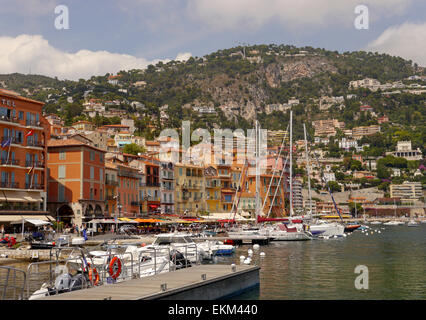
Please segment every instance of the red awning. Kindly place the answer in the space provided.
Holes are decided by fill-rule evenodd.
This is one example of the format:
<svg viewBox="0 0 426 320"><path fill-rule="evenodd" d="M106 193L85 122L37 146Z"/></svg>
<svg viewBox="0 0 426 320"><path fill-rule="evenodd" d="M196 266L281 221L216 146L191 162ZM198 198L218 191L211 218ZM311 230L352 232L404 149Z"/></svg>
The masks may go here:
<svg viewBox="0 0 426 320"><path fill-rule="evenodd" d="M221 220L217 220L217 222L226 223L235 223L235 220L233 219L223 219Z"/></svg>
<svg viewBox="0 0 426 320"><path fill-rule="evenodd" d="M149 207L153 208L157 208L160 206L158 205L149 205Z"/></svg>
<svg viewBox="0 0 426 320"><path fill-rule="evenodd" d="M287 218L265 218L258 216L257 221L258 223L265 222L280 222L278 221L287 222L290 220ZM294 219L293 221L295 221Z"/></svg>

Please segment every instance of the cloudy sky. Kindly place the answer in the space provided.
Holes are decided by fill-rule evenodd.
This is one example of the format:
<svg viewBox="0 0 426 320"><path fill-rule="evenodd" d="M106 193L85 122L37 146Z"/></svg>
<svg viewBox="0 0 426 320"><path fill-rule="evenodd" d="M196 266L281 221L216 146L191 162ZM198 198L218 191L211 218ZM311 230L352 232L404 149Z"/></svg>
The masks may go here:
<svg viewBox="0 0 426 320"><path fill-rule="evenodd" d="M202 56L217 50L236 46L242 43L251 44L292 44L298 46L310 46L341 51L366 50L382 52L400 56L426 67L426 0L218 0L0 0L0 74L16 72L56 76L61 79L76 79L116 72L124 69L141 68L161 60L179 59L184 60L191 56ZM359 5L366 5L369 13L369 29L355 29L354 22L358 15L354 9ZM69 29L58 30L54 25L59 13L54 10L60 5L65 5L69 12Z"/></svg>

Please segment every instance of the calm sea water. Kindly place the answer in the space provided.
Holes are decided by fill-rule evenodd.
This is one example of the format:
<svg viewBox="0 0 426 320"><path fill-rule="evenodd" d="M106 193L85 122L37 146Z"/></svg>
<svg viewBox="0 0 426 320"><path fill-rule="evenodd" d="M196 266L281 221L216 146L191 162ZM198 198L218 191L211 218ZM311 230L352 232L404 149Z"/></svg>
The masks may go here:
<svg viewBox="0 0 426 320"><path fill-rule="evenodd" d="M260 299L277 300L308 299L320 300L329 299L398 299L426 299L426 224L422 224L418 227L398 226L370 226L368 236L360 231L355 231L346 238L341 238L325 240L274 242L266 246L261 246L259 251L254 251L252 264L260 265L260 287L232 298L243 300L256 300ZM357 265L364 265L368 268L369 276L369 290L357 290L354 283L358 275L354 271ZM240 263L239 259L240 255L248 256L247 251L252 245L244 245L237 248L236 253L233 257L220 257L217 263ZM44 278L31 284L34 290L38 289ZM17 263L13 265L26 271L27 263ZM260 258L259 253L263 251L267 256Z"/></svg>
<svg viewBox="0 0 426 320"><path fill-rule="evenodd" d="M253 263L261 267L259 289L252 290L233 298L238 299L321 299L426 299L426 224L422 224L418 227L398 226L370 226L369 236L359 231L355 231L346 238L292 242L273 242L266 246L261 246L259 251L253 253ZM358 274L354 272L356 265L364 265L368 268L369 278L369 290L357 290L354 283ZM220 260L219 263L228 263L232 262L239 264L239 255L247 255L247 250L253 246L244 245L238 248L234 257ZM258 257L261 250L267 255L263 258Z"/></svg>

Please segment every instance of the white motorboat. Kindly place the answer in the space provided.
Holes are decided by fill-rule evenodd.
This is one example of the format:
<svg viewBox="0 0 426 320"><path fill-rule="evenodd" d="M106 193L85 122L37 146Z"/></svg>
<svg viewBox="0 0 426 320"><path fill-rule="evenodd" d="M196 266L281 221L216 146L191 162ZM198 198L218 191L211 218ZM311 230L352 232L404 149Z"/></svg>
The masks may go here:
<svg viewBox="0 0 426 320"><path fill-rule="evenodd" d="M393 220L383 223L383 225L390 226L394 226L406 224L404 222L395 220Z"/></svg>
<svg viewBox="0 0 426 320"><path fill-rule="evenodd" d="M410 220L407 225L409 227L418 227L420 225L419 222L418 222L414 220Z"/></svg>
<svg viewBox="0 0 426 320"><path fill-rule="evenodd" d="M296 241L311 240L313 235L309 232L305 231L302 224L293 224L288 226L284 223L280 223L273 226L269 228L265 228L260 234L270 237L272 241Z"/></svg>
<svg viewBox="0 0 426 320"><path fill-rule="evenodd" d="M383 223L380 221L371 221L370 224L373 225L380 225Z"/></svg>
<svg viewBox="0 0 426 320"><path fill-rule="evenodd" d="M167 245L174 253L178 252L182 254L190 263L195 263L199 262L203 260L209 260L213 258L212 252L207 251L201 246L194 242L192 238L188 234L182 233L169 233L167 234L160 234L155 236L154 242L150 245L146 246L146 248L154 248L158 249L165 248Z"/></svg>
<svg viewBox="0 0 426 320"><path fill-rule="evenodd" d="M63 261L50 261L45 263L53 263L56 268L59 264L62 271L57 276L54 283L43 283L40 289L35 291L29 298L31 300L39 299L46 296L55 295L80 289L112 283L120 282L138 277L143 277L168 272L177 268L171 259L169 250L163 250L144 247L137 247L132 245L126 247L125 251L121 253L119 249L108 248L108 250L97 250L88 252L81 248L71 251L68 258Z"/></svg>
<svg viewBox="0 0 426 320"><path fill-rule="evenodd" d="M341 224L334 222L331 223L322 221L318 221L317 223L310 224L308 229L311 233L313 236L324 237L332 237L337 236L339 237L344 235L345 226Z"/></svg>
<svg viewBox="0 0 426 320"><path fill-rule="evenodd" d="M213 257L215 256L219 256L232 255L235 251L235 246L228 244L223 244L222 242L218 241L206 241L204 242L198 243L197 246L198 246L204 250L205 252L209 252Z"/></svg>

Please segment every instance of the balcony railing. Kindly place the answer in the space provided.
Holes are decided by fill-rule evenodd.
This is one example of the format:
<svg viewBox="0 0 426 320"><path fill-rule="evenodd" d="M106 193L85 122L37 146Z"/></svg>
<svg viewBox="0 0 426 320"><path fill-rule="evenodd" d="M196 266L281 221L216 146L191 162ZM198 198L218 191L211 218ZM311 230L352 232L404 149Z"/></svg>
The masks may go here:
<svg viewBox="0 0 426 320"><path fill-rule="evenodd" d="M28 167L34 167L32 166L39 168L44 168L44 162L38 161L28 161L28 159L25 163L25 166Z"/></svg>
<svg viewBox="0 0 426 320"><path fill-rule="evenodd" d="M20 162L19 161L18 159L6 159L2 158L1 160L1 164L4 165L14 165L18 166Z"/></svg>
<svg viewBox="0 0 426 320"><path fill-rule="evenodd" d="M138 206L143 205L143 201L131 201L131 206Z"/></svg>
<svg viewBox="0 0 426 320"><path fill-rule="evenodd" d="M147 182L145 185L148 187L160 187L160 183L156 182Z"/></svg>
<svg viewBox="0 0 426 320"><path fill-rule="evenodd" d="M114 186L118 186L118 181L114 180L106 179L105 182L106 185Z"/></svg>
<svg viewBox="0 0 426 320"><path fill-rule="evenodd" d="M23 139L22 138L14 137L4 136L3 138L2 136L1 142L2 140L2 144L6 142L10 139L12 144L21 144L23 143Z"/></svg>
<svg viewBox="0 0 426 320"><path fill-rule="evenodd" d="M3 188L19 188L19 183L17 182L11 182L5 181L1 181L0 183L0 187Z"/></svg>
<svg viewBox="0 0 426 320"><path fill-rule="evenodd" d="M40 127L41 125L40 121L30 120L26 120L26 126L29 126Z"/></svg>
<svg viewBox="0 0 426 320"><path fill-rule="evenodd" d="M27 146L40 147L44 147L44 142L40 141L34 141L30 140L29 141L28 140L26 144Z"/></svg>
<svg viewBox="0 0 426 320"><path fill-rule="evenodd" d="M39 190L44 189L44 186L40 184L30 184L26 183L25 186L26 189L34 189Z"/></svg>
<svg viewBox="0 0 426 320"><path fill-rule="evenodd" d="M14 123L18 123L18 121L19 121L17 117L9 117L5 115L0 115L0 121L5 121Z"/></svg>

